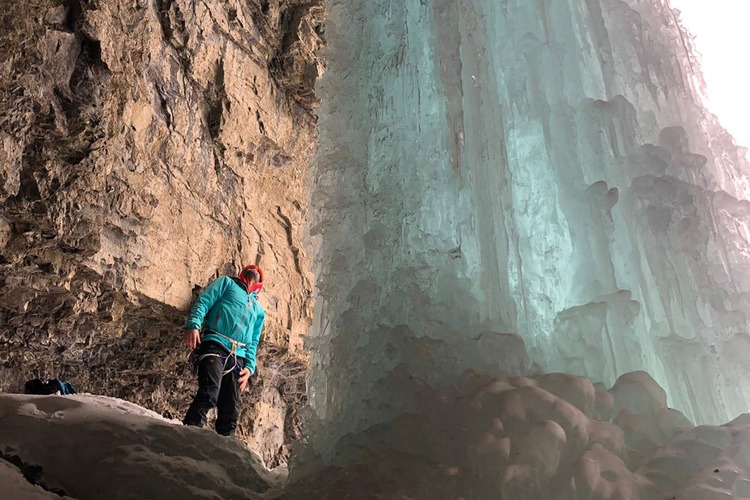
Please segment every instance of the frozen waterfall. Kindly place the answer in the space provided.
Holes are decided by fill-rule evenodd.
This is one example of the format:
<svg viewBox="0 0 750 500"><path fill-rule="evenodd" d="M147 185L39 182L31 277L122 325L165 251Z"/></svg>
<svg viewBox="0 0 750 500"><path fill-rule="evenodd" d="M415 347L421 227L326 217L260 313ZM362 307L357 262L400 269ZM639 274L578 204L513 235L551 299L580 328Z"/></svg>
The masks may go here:
<svg viewBox="0 0 750 500"><path fill-rule="evenodd" d="M310 437L320 454L332 456L338 439L407 412L415 400L383 387L401 372L440 387L468 369L521 376L534 361L546 371L581 375L610 386L623 373L645 369L666 389L669 403L696 422L722 423L745 411L750 400L748 315L750 300L747 164L742 152L701 103L702 78L675 15L664 0L402 0L329 0L328 71L317 89L323 99L318 179L313 196L318 218L310 227L317 257L318 294L310 391L312 408L322 423Z"/></svg>

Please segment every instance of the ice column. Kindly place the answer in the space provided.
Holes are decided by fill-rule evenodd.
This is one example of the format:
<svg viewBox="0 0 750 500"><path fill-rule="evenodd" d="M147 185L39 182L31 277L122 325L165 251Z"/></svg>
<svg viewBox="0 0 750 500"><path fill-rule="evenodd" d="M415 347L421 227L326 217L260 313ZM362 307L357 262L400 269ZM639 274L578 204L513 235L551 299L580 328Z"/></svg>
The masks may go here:
<svg viewBox="0 0 750 500"><path fill-rule="evenodd" d="M312 424L311 440L321 453L331 455L337 439L409 410L409 397L384 388L383 381L405 372L439 386L469 368L519 375L530 365L514 332L524 339L531 359L550 371L563 371L611 384L620 373L644 368L667 390L671 404L698 421L722 422L746 410L750 385L743 369L750 357L748 247L747 163L717 121L701 104L701 76L675 15L662 0L618 0L330 0L327 5L328 72L320 84L320 157L313 199L316 220L311 225L318 288L310 389L311 405L321 425Z"/></svg>

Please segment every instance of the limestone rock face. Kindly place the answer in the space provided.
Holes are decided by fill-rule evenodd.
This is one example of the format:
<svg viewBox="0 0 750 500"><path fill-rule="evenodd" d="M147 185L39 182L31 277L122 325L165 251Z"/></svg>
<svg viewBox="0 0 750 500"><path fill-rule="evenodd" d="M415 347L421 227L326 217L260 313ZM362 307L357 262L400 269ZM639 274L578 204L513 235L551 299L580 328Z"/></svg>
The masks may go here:
<svg viewBox="0 0 750 500"><path fill-rule="evenodd" d="M308 165L316 145L314 81L324 68L314 53L322 42L323 9L320 0L65 0L45 0L33 3L5 1L0 17L4 31L0 44L0 391L17 391L28 378L61 376L80 390L125 398L172 417L180 417L195 389L178 329L196 292L218 274L233 273L243 264L259 263L267 278L261 301L268 314L257 372L242 415L242 434L271 466L285 461L289 439L297 432L296 410L304 397L304 366L300 336L310 325L313 287L308 258L300 244L307 207Z"/></svg>

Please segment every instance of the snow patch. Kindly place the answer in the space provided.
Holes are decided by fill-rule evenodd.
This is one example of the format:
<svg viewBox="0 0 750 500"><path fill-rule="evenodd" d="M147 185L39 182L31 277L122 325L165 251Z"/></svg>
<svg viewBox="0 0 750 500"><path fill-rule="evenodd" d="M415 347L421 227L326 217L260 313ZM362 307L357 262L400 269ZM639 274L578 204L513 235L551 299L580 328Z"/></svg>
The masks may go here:
<svg viewBox="0 0 750 500"><path fill-rule="evenodd" d="M93 395L51 396L5 395L0 395L0 452L4 456L17 456L26 464L36 467L39 483L50 489L61 490L71 497L98 499L194 498L198 499L261 498L279 482L279 475L265 469L260 458L236 439L219 436L211 431L182 426L180 422L166 419L151 411L119 399ZM4 490L20 496L32 491L39 498L48 498L45 491L30 484L5 462L1 477Z"/></svg>

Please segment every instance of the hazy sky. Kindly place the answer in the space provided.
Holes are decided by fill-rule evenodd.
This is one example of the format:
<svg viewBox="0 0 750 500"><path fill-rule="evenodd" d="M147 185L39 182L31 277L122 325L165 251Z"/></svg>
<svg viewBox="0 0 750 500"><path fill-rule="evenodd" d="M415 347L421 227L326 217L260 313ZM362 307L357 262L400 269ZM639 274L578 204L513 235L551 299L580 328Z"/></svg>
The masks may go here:
<svg viewBox="0 0 750 500"><path fill-rule="evenodd" d="M695 35L695 46L700 53L709 99L709 108L718 116L720 121L733 136L738 144L750 147L750 56L750 0L670 0L672 7L682 11L681 17L685 26Z"/></svg>

